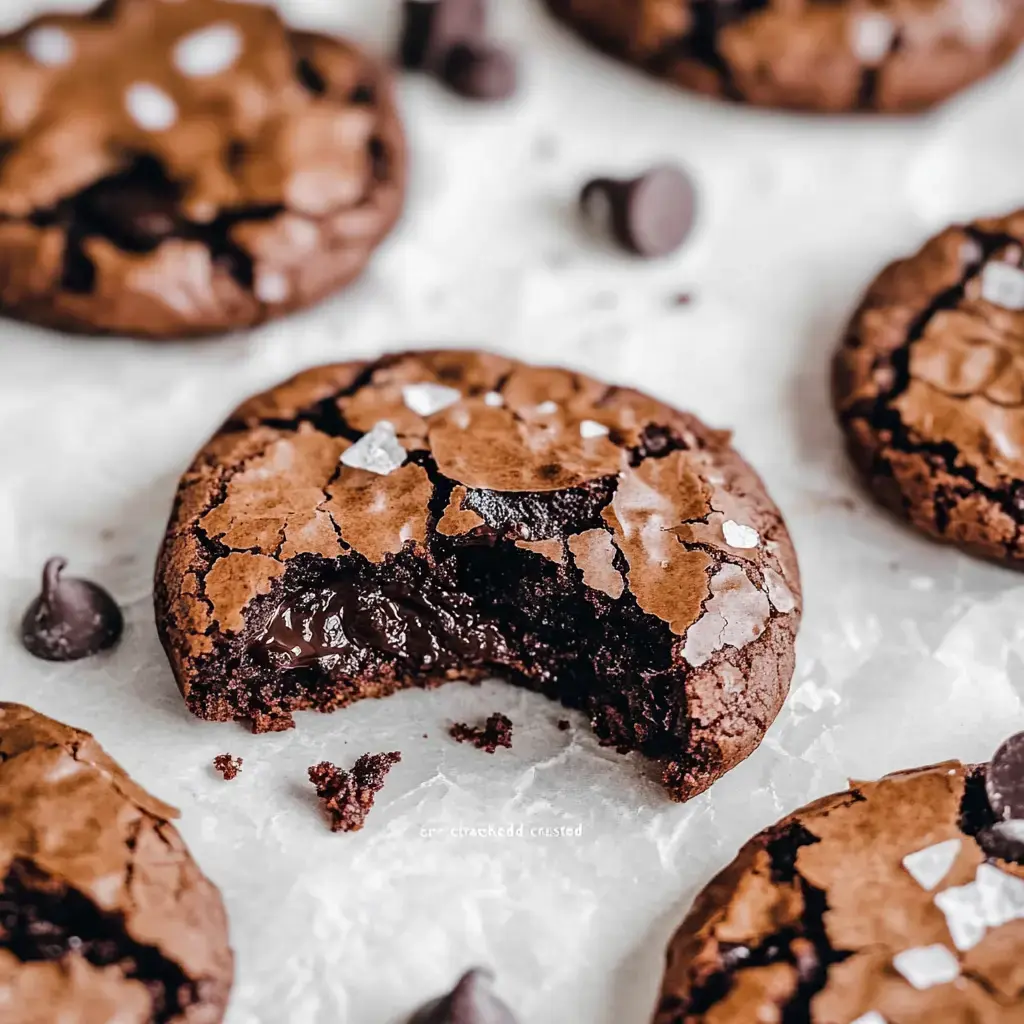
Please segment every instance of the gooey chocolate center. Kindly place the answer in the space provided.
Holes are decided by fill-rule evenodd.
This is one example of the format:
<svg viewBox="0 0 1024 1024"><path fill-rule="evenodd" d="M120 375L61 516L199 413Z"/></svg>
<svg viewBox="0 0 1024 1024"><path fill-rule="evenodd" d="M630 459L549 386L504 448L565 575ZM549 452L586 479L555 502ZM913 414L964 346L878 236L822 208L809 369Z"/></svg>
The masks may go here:
<svg viewBox="0 0 1024 1024"><path fill-rule="evenodd" d="M253 654L283 669L308 667L335 656L370 650L407 661L410 668L425 671L498 661L508 658L508 647L497 628L467 607L460 607L460 595L417 592L399 583L387 583L373 588L350 580L338 580L326 586L302 591L287 597L277 608L262 635L255 642Z"/></svg>

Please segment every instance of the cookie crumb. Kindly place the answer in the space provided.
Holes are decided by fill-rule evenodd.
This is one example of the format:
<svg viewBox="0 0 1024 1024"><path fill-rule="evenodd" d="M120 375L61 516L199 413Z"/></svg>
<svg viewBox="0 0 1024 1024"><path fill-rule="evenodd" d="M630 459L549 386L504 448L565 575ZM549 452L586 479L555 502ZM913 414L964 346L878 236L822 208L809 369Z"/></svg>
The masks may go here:
<svg viewBox="0 0 1024 1024"><path fill-rule="evenodd" d="M470 726L465 723L455 723L449 731L451 736L460 742L471 742L479 749L489 753L494 753L498 746L511 749L512 745L512 722L508 717L500 713L495 713L488 717L483 727Z"/></svg>
<svg viewBox="0 0 1024 1024"><path fill-rule="evenodd" d="M332 832L362 830L366 817L373 806L375 794L382 788L387 775L393 765L401 761L400 751L377 754L367 753L358 758L351 771L343 771L330 762L324 761L308 769L309 780L314 786L328 816Z"/></svg>
<svg viewBox="0 0 1024 1024"><path fill-rule="evenodd" d="M557 722L557 727L559 730L564 732L569 730L571 728L571 724L569 720L565 719L559 719Z"/></svg>
<svg viewBox="0 0 1024 1024"><path fill-rule="evenodd" d="M694 301L694 297L692 293L684 291L680 291L670 297L670 304L676 307L683 307L691 305Z"/></svg>
<svg viewBox="0 0 1024 1024"><path fill-rule="evenodd" d="M230 781L237 777L241 771L244 760L240 757L236 757L227 752L216 756L213 761L213 766L223 777L225 781Z"/></svg>

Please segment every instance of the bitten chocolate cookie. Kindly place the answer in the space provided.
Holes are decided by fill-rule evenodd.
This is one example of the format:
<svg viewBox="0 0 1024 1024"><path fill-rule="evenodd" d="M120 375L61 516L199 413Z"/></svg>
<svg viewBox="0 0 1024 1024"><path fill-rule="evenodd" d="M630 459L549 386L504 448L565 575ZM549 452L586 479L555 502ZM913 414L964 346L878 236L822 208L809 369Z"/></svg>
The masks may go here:
<svg viewBox="0 0 1024 1024"><path fill-rule="evenodd" d="M989 765L966 766L955 761L887 776L815 802L753 838L701 894L668 948L667 969L654 1024L751 1024L755 1022L837 1024L1010 1024L1024 1019L1024 840L1021 821L1001 821L985 794ZM1003 827L1004 848L995 840Z"/></svg>
<svg viewBox="0 0 1024 1024"><path fill-rule="evenodd" d="M791 674L801 597L795 555L780 516L753 470L729 447L729 437L650 398L562 370L537 368L493 355L455 351L412 354L313 369L242 405L203 450L182 480L156 574L157 622L180 687L192 712L209 720L248 719L257 732L290 727L295 709L329 711L363 697L384 695L401 688L498 675L588 712L602 741L661 761L666 787L680 800L700 792L754 749L784 700Z"/></svg>
<svg viewBox="0 0 1024 1024"><path fill-rule="evenodd" d="M597 46L655 75L703 93L762 106L829 112L868 110L889 112L921 110L941 101L1000 66L1024 39L1024 2L1017 0L873 0L870 4L859 0L546 0L552 10Z"/></svg>
<svg viewBox="0 0 1024 1024"><path fill-rule="evenodd" d="M400 212L404 180L404 144L387 73L348 41L288 29L271 8L232 0L107 0L88 15L45 15L0 40L0 310L32 322L72 331L164 337L199 335L249 326L316 301L357 276Z"/></svg>
<svg viewBox="0 0 1024 1024"><path fill-rule="evenodd" d="M225 914L218 891L200 872L171 822L179 813L139 788L87 733L65 726L20 705L0 702L0 1019L6 1024L216 1024L222 1020L234 972Z"/></svg>
<svg viewBox="0 0 1024 1024"><path fill-rule="evenodd" d="M913 256L889 266L872 285L852 321L834 363L834 400L853 457L877 497L921 531L981 556L1019 567L1024 556L1024 379L1024 211L1007 217L948 229Z"/></svg>

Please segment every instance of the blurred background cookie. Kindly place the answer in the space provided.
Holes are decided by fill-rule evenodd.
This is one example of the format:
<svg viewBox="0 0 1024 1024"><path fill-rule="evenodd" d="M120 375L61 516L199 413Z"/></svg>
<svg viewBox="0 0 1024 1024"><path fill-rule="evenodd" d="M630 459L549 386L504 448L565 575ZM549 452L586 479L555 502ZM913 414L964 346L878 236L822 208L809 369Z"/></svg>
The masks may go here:
<svg viewBox="0 0 1024 1024"><path fill-rule="evenodd" d="M0 309L13 316L65 330L161 338L207 334L249 326L316 301L355 278L400 213L404 182L404 145L387 72L348 41L288 29L271 8L225 0L111 0L87 15L45 15L0 41L0 297Z"/></svg>
<svg viewBox="0 0 1024 1024"><path fill-rule="evenodd" d="M1024 5L1018 0L884 0L870 5L856 0L594 0L546 0L554 12L597 46L651 73L703 93L763 106L831 112L859 110L912 111L932 106L995 69L1013 53L1024 37Z"/></svg>

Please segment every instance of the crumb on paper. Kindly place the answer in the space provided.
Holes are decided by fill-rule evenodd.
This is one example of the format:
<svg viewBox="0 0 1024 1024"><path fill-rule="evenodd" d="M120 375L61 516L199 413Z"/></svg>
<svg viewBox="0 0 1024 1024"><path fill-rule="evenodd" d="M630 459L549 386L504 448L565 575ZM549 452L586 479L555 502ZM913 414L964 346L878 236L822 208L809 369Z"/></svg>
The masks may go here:
<svg viewBox="0 0 1024 1024"><path fill-rule="evenodd" d="M483 727L470 726L465 723L455 723L450 730L450 735L460 742L470 742L479 749L489 753L494 753L497 747L512 748L512 722L508 717L500 713L495 713L488 717Z"/></svg>
<svg viewBox="0 0 1024 1024"><path fill-rule="evenodd" d="M228 781L232 780L238 776L242 770L243 760L241 757L236 757L228 753L223 753L216 756L213 761L214 768L223 776L224 780Z"/></svg>
<svg viewBox="0 0 1024 1024"><path fill-rule="evenodd" d="M683 307L691 305L694 301L694 297L692 293L687 291L680 291L670 297L670 305L677 307Z"/></svg>
<svg viewBox="0 0 1024 1024"><path fill-rule="evenodd" d="M375 794L382 788L387 775L393 765L401 761L401 754L397 752L375 754L367 753L358 758L351 771L343 771L329 761L324 761L308 769L309 778L322 802L333 832L359 831L364 826L366 817L373 806Z"/></svg>

